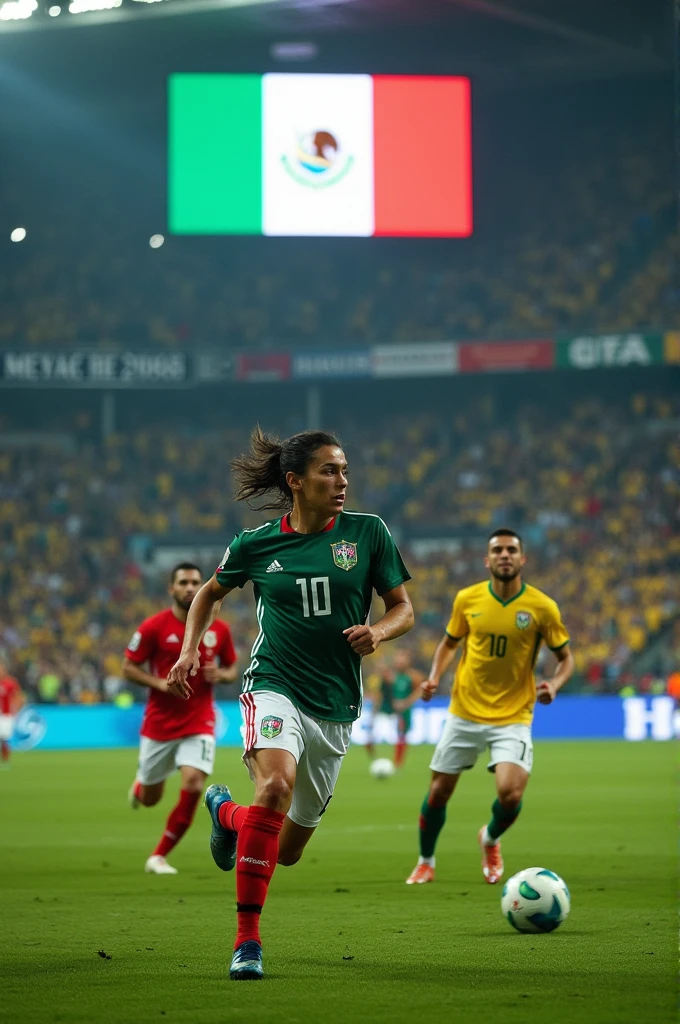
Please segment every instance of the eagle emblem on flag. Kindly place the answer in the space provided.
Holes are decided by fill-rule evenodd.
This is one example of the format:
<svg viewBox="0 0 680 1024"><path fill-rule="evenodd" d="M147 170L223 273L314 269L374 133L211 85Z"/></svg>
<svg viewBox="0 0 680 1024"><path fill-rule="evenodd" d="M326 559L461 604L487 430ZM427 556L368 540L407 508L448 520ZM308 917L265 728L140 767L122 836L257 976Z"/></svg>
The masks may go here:
<svg viewBox="0 0 680 1024"><path fill-rule="evenodd" d="M355 567L358 562L357 543L344 540L340 542L331 544L333 559L336 566L343 570L348 571Z"/></svg>

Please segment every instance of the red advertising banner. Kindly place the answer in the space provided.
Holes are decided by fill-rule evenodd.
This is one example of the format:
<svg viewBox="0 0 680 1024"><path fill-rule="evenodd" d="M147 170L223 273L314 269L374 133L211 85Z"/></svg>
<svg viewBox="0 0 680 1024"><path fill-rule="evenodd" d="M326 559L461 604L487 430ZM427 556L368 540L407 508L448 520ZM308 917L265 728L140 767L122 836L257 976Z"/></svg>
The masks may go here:
<svg viewBox="0 0 680 1024"><path fill-rule="evenodd" d="M555 368L554 342L548 339L501 342L472 342L459 344L459 372L504 372Z"/></svg>
<svg viewBox="0 0 680 1024"><path fill-rule="evenodd" d="M240 381L261 382L280 381L289 379L291 375L291 353L264 353L262 354L239 354L237 358L236 377Z"/></svg>

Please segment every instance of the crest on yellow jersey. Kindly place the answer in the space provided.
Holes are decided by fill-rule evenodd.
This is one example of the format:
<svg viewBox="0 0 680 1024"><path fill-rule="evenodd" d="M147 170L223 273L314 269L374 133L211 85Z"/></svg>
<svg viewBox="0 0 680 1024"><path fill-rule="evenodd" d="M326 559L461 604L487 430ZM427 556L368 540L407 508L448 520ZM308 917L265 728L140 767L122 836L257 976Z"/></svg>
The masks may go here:
<svg viewBox="0 0 680 1024"><path fill-rule="evenodd" d="M532 617L530 613L525 611L518 611L516 614L516 625L519 630L524 630L528 628L532 621Z"/></svg>

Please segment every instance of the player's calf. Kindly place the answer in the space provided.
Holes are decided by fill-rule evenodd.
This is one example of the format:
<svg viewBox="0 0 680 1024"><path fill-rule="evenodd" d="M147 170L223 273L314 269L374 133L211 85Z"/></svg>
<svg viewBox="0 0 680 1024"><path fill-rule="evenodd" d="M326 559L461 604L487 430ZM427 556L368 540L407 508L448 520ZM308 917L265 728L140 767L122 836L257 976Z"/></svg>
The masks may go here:
<svg viewBox="0 0 680 1024"><path fill-rule="evenodd" d="M150 807L154 806L161 800L164 789L164 782L148 785L144 785L137 779L132 785L128 793L128 800L132 809L137 809L141 806Z"/></svg>

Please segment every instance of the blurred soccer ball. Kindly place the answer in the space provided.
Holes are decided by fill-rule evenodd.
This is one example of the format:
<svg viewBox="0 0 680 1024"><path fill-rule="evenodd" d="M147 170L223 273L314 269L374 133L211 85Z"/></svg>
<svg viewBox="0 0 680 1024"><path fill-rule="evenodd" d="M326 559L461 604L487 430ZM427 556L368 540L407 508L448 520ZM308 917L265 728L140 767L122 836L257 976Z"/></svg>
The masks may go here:
<svg viewBox="0 0 680 1024"><path fill-rule="evenodd" d="M370 773L374 778L383 779L392 776L396 770L395 766L392 761L386 758L378 758L371 763L370 768Z"/></svg>
<svg viewBox="0 0 680 1024"><path fill-rule="evenodd" d="M570 911L570 895L567 885L555 872L539 867L533 867L519 872L510 878L503 888L501 902L502 913L516 930L527 933L548 932L555 930L567 917Z"/></svg>

